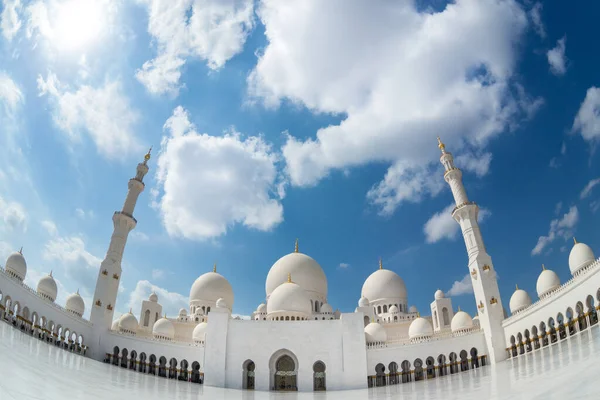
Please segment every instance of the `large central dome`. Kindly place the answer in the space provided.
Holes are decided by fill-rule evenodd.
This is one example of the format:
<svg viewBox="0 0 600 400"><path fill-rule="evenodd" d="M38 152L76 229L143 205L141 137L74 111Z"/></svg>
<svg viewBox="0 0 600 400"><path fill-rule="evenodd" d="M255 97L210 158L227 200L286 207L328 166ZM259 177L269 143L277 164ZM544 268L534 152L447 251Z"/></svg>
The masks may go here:
<svg viewBox="0 0 600 400"><path fill-rule="evenodd" d="M283 257L274 263L267 276L266 283L266 295L268 299L275 289L282 284L287 282L289 273L294 278L294 282L307 292L310 298L315 298L315 296L325 303L327 296L327 279L321 267L314 259L307 255L299 252L294 252Z"/></svg>
<svg viewBox="0 0 600 400"><path fill-rule="evenodd" d="M216 302L219 298L223 298L229 307L233 307L234 300L234 296L232 288L229 282L220 274L215 271L202 274L193 284L190 291L190 303L196 301L203 302Z"/></svg>
<svg viewBox="0 0 600 400"><path fill-rule="evenodd" d="M361 296L367 298L370 302L374 302L385 299L407 299L407 292L405 284L402 278L393 271L385 269L379 269L371 274L363 284Z"/></svg>

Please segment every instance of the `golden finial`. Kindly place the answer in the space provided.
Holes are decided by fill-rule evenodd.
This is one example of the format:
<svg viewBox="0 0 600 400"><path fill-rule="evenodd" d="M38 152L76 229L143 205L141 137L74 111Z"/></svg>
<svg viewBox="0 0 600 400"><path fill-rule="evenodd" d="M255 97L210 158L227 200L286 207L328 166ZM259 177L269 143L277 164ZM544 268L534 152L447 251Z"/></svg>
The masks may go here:
<svg viewBox="0 0 600 400"><path fill-rule="evenodd" d="M514 285L516 286L516 290L519 290L518 284Z"/></svg>
<svg viewBox="0 0 600 400"><path fill-rule="evenodd" d="M288 273L288 278L287 282L290 283L292 283L291 277L291 273Z"/></svg>
<svg viewBox="0 0 600 400"><path fill-rule="evenodd" d="M546 270L545 266L546 265L542 264L542 269L545 270Z"/></svg>
<svg viewBox="0 0 600 400"><path fill-rule="evenodd" d="M461 310L460 306L458 306L458 312L462 311Z"/></svg>
<svg viewBox="0 0 600 400"><path fill-rule="evenodd" d="M78 295L79 293L79 287L76 292Z"/></svg>
<svg viewBox="0 0 600 400"><path fill-rule="evenodd" d="M445 149L445 145L441 140L439 136L437 138L439 150L440 149L443 153Z"/></svg>
<svg viewBox="0 0 600 400"><path fill-rule="evenodd" d="M22 255L23 246L22 245L19 251L20 254Z"/></svg>
<svg viewBox="0 0 600 400"><path fill-rule="evenodd" d="M379 261L379 268L380 270L383 269L382 263L382 259L380 256Z"/></svg>
<svg viewBox="0 0 600 400"><path fill-rule="evenodd" d="M146 161L150 160L151 156L151 154L152 146L151 146L148 151L146 155L144 156L144 160Z"/></svg>
<svg viewBox="0 0 600 400"><path fill-rule="evenodd" d="M52 277L52 269L49 274L50 277Z"/></svg>
<svg viewBox="0 0 600 400"><path fill-rule="evenodd" d="M130 314L132 314L132 308L130 308L129 313Z"/></svg>
<svg viewBox="0 0 600 400"><path fill-rule="evenodd" d="M165 312L164 317L166 319L167 319L167 315Z"/></svg>
<svg viewBox="0 0 600 400"><path fill-rule="evenodd" d="M375 318L371 317L371 323L374 323L374 319Z"/></svg>
<svg viewBox="0 0 600 400"><path fill-rule="evenodd" d="M420 314L421 313L417 312L417 317L420 318Z"/></svg>
<svg viewBox="0 0 600 400"><path fill-rule="evenodd" d="M575 237L573 237L574 243L575 244L577 244L578 243Z"/></svg>
<svg viewBox="0 0 600 400"><path fill-rule="evenodd" d="M295 241L295 248L294 252L297 253L299 252L299 243L297 238Z"/></svg>
<svg viewBox="0 0 600 400"><path fill-rule="evenodd" d="M216 274L217 270L217 263L215 262L213 266L213 272L215 272Z"/></svg>

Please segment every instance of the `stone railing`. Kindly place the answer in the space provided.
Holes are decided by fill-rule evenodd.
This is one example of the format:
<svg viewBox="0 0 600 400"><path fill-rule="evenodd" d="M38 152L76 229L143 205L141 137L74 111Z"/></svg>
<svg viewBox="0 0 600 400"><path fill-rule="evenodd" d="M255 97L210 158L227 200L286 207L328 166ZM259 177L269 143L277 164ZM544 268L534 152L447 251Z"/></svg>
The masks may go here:
<svg viewBox="0 0 600 400"><path fill-rule="evenodd" d="M384 343L371 344L367 344L368 349L384 348L397 347L419 344L427 343L435 341L446 340L457 337L461 337L473 334L481 333L481 329L478 327L474 327L474 328L455 333L449 330L445 330L440 332L434 333L432 337L418 339L414 341L407 337L399 338L395 338L389 339Z"/></svg>
<svg viewBox="0 0 600 400"><path fill-rule="evenodd" d="M0 265L0 273L13 281L13 282L18 284L31 293L39 298L44 301L44 303L59 310L60 311L78 319L85 324L91 326L91 323L87 320L74 314L63 307L56 303L51 301L46 297L40 294L35 290L26 284L10 274ZM22 307L28 306L27 304L23 304Z"/></svg>
<svg viewBox="0 0 600 400"><path fill-rule="evenodd" d="M523 317L524 315L529 314L542 307L546 304L554 300L557 295L570 289L572 285L578 282L586 275L596 269L600 266L600 258L589 265L580 271L573 277L557 288L547 293L535 302L507 318L503 320L503 326L508 324Z"/></svg>
<svg viewBox="0 0 600 400"><path fill-rule="evenodd" d="M451 214L453 214L459 209L466 206L471 205L475 205L477 204L473 201L469 201L462 203L458 205L453 209Z"/></svg>
<svg viewBox="0 0 600 400"><path fill-rule="evenodd" d="M131 214L120 211L116 211L115 210L114 215L124 215L132 219L137 225L137 221L136 218L131 215Z"/></svg>
<svg viewBox="0 0 600 400"><path fill-rule="evenodd" d="M158 339L151 336L140 336L129 333L113 330L109 333L126 337L133 339L137 341L144 341L152 343L157 343L173 345L181 346L194 347L204 347L204 344L200 343L190 342L185 342L174 339L172 340Z"/></svg>

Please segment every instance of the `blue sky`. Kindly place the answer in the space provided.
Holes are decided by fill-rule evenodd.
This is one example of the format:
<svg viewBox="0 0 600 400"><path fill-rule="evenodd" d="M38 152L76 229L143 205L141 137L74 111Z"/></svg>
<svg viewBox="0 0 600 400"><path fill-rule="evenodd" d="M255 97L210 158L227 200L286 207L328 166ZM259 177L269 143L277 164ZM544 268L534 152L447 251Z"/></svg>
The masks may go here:
<svg viewBox="0 0 600 400"><path fill-rule="evenodd" d="M464 172L468 195L483 208L482 231L497 272L505 307L517 283L535 299L535 283L543 262L565 281L570 277L567 261L573 235L598 250L600 239L593 228L600 206L597 144L600 137L600 59L590 36L600 5L591 1L580 7L529 1L496 0L364 2L212 0L198 1L39 0L35 2L3 0L0 27L0 258L23 246L29 269L27 282L32 285L50 269L59 282L59 303L79 287L89 307L99 262L105 254L112 230L111 214L122 206L130 176L150 145L154 146L145 188L134 213L139 223L126 248L117 311L139 310L140 300L156 289L168 314L186 305L191 283L215 263L235 289L234 313L249 315L265 297L264 281L271 265L300 241L300 249L317 260L327 273L331 306L347 312L354 310L365 278L377 268L379 258L406 281L410 303L427 315L436 288L453 293L453 305L475 314L474 300L465 282L467 257L459 231L447 212L453 198L442 177L435 137L440 135Z"/></svg>

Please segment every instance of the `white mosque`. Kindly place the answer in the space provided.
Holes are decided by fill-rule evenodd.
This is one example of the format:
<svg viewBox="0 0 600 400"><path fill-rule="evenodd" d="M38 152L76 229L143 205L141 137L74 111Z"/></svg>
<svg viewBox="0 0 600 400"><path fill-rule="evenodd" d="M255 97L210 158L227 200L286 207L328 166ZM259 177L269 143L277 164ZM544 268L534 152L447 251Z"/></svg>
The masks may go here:
<svg viewBox="0 0 600 400"><path fill-rule="evenodd" d="M575 242L569 257L570 280L561 284L556 273L543 267L536 285L538 299L534 303L527 292L517 288L510 298L510 317L503 308L494 265L486 250L478 224L478 205L468 199L462 180L461 170L455 167L452 155L438 139L445 180L450 186L456 205L451 214L461 227L468 255L468 263L477 309L475 318L453 307L451 300L439 289L433 296L430 316L421 316L414 306L409 306L407 289L402 278L381 264L365 281L354 313L339 313L329 304L327 279L322 268L313 258L300 252L296 241L295 251L282 257L274 263L267 276L265 302L259 305L249 321L231 317L235 294L227 279L214 269L198 277L191 287L188 310L182 308L176 318L163 315L159 297L154 293L142 303L139 318L130 312L113 321L123 255L128 235L137 222L133 214L138 197L144 189L143 179L148 171L149 152L137 167L136 176L129 181L128 192L123 208L113 214L114 230L106 256L100 266L89 320L84 319L85 304L78 292L69 296L64 307L56 304L57 286L51 273L41 279L35 289L23 283L28 269L22 251L11 254L0 272L0 319L52 345L121 367L162 377L237 389L309 391L352 389L389 385L434 378L496 363L566 340L598 322L596 302L600 302L600 263L586 244Z"/></svg>

